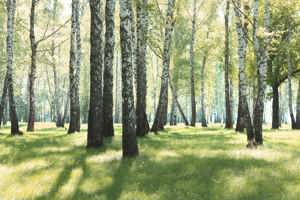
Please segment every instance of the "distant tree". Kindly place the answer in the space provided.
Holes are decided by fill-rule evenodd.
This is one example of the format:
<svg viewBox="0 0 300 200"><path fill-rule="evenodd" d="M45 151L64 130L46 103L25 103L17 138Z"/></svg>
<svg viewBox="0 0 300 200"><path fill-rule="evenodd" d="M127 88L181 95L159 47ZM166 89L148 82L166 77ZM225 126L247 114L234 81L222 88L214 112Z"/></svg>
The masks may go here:
<svg viewBox="0 0 300 200"><path fill-rule="evenodd" d="M122 107L122 120L123 128L122 141L123 157L131 157L139 154L138 147L136 135L136 123L134 105L133 82L134 75L133 74L133 61L132 56L133 50L133 40L132 36L133 32L132 25L132 0L121 0L120 3L120 40L121 44L122 66L122 100L123 98Z"/></svg>
<svg viewBox="0 0 300 200"><path fill-rule="evenodd" d="M90 104L89 109L88 130L87 147L98 147L102 146L103 142L103 104L102 83L103 61L103 42L102 40L103 22L101 10L101 0L90 0L91 20L91 24L90 41L91 45L90 64Z"/></svg>
<svg viewBox="0 0 300 200"><path fill-rule="evenodd" d="M205 96L205 82L206 84L205 75L205 70L207 61L208 53L209 53L207 48L206 50L205 48L202 60L201 71L201 89L201 96L200 100L201 104L201 123L202 127L207 127L206 113ZM209 30L206 35L207 40L209 37Z"/></svg>
<svg viewBox="0 0 300 200"><path fill-rule="evenodd" d="M105 23L106 27L105 38L104 64L104 78L103 83L104 81L103 96L103 114L104 118L103 127L103 132L104 136L114 136L113 117L113 65L114 61L115 41L115 34L114 36L115 28L115 24L114 20L115 14L115 0L106 0L105 15Z"/></svg>
<svg viewBox="0 0 300 200"><path fill-rule="evenodd" d="M77 132L79 132L81 123L80 120L80 112L79 89L80 76L81 50L80 27L80 1L78 0L72 0L72 10L71 25L70 54L69 73L70 85L69 83L70 91L70 123L68 132L69 134Z"/></svg>

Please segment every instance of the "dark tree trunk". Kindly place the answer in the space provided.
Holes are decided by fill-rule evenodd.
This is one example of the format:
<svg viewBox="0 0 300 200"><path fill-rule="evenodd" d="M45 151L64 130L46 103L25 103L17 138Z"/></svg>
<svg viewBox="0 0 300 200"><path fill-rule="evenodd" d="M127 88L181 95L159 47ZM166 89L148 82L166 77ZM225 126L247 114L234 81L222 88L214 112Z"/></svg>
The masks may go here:
<svg viewBox="0 0 300 200"><path fill-rule="evenodd" d="M168 98L168 86L169 76L170 54L170 50L172 39L172 34L174 27L174 23L173 16L174 14L175 0L168 0L168 5L166 21L165 34L164 48L163 59L163 69L162 73L160 94L158 106L155 117L153 125L151 129L152 132L156 132L164 129L164 126L167 121Z"/></svg>
<svg viewBox="0 0 300 200"><path fill-rule="evenodd" d="M176 101L174 97L174 96L173 94L172 101L171 109L170 118L170 125L172 126L176 126L177 124L177 110Z"/></svg>
<svg viewBox="0 0 300 200"><path fill-rule="evenodd" d="M8 85L8 84L7 73L4 80L2 95L0 105L0 128L3 121L3 126L4 124L5 114L4 110L5 112L5 108L7 104L6 100L7 101Z"/></svg>
<svg viewBox="0 0 300 200"><path fill-rule="evenodd" d="M273 85L272 88L273 97L272 106L272 129L279 129L280 125L279 107L279 86L277 85Z"/></svg>
<svg viewBox="0 0 300 200"><path fill-rule="evenodd" d="M132 157L138 155L139 152L138 147L136 135L136 124L134 104L133 83L134 74L133 73L133 67L132 52L133 54L132 36L133 32L132 31L132 4L131 0L121 0L120 3L120 37L122 57L122 100L123 98L122 107L122 122L123 126L122 141L123 157Z"/></svg>
<svg viewBox="0 0 300 200"><path fill-rule="evenodd" d="M183 120L184 121L186 126L190 125L189 124L189 123L186 117L180 104L178 100L178 98L176 90L173 86L172 82L171 84L171 78L170 81L170 86L172 93L174 101L175 99L176 105L178 108Z"/></svg>
<svg viewBox="0 0 300 200"><path fill-rule="evenodd" d="M255 139L256 144L261 145L263 144L263 127L264 103L265 99L266 79L268 59L267 49L269 44L269 36L265 36L261 43L257 35L258 28L259 6L259 0L254 0L253 25L253 38L255 50L257 68L258 80L257 86L258 86L257 96L255 102L253 116L253 124ZM266 32L269 32L270 28L269 26L270 22L269 1L265 0L265 8L264 27Z"/></svg>
<svg viewBox="0 0 300 200"><path fill-rule="evenodd" d="M7 0L6 5L7 3L7 46L7 79L8 89L9 105L9 109L11 124L11 135L20 135L22 134L19 130L18 118L16 110L16 106L14 97L13 76L13 47L14 21L15 17L16 1L14 0Z"/></svg>
<svg viewBox="0 0 300 200"><path fill-rule="evenodd" d="M146 58L147 44L148 22L148 15L147 10L148 0L137 0L137 37L136 60L136 74L137 78L136 85L136 102L137 100L136 107L136 132L137 136L145 136L150 130L146 112L147 82L147 73Z"/></svg>
<svg viewBox="0 0 300 200"><path fill-rule="evenodd" d="M32 132L34 131L35 113L35 89L36 71L36 65L37 47L38 43L37 45L35 38L35 14L36 0L32 0L31 4L30 21L30 33L31 53L31 64L29 78L29 111L27 129L28 132Z"/></svg>
<svg viewBox="0 0 300 200"><path fill-rule="evenodd" d="M64 110L64 111L61 123L62 126L60 127L64 127L65 122L67 121L69 108L70 100L69 96L68 94L65 101Z"/></svg>
<svg viewBox="0 0 300 200"><path fill-rule="evenodd" d="M242 104L240 93L240 90L239 93L238 108L238 112L236 124L236 131L241 133L244 132L245 127L245 123L243 122L242 113L243 113Z"/></svg>
<svg viewBox="0 0 300 200"><path fill-rule="evenodd" d="M207 56L208 52L205 52L204 55L202 62L201 71L201 101L200 99L201 103L201 123L202 127L207 127L206 113L205 96L205 71Z"/></svg>
<svg viewBox="0 0 300 200"><path fill-rule="evenodd" d="M113 64L114 58L115 36L114 34L115 30L115 24L114 20L115 6L115 0L106 0L105 17L106 32L105 33L105 40L104 63L104 73L103 80L104 84L103 93L103 116L105 116L103 119L103 135L106 137L110 137L114 136L113 117Z"/></svg>
<svg viewBox="0 0 300 200"><path fill-rule="evenodd" d="M233 127L232 116L232 112L231 95L232 91L230 89L230 81L229 77L230 67L230 60L229 62L230 57L229 38L229 18L230 2L231 1L227 0L226 3L225 23L225 105L226 115L225 128L228 129L232 129Z"/></svg>
<svg viewBox="0 0 300 200"><path fill-rule="evenodd" d="M70 85L70 121L68 133L70 134L81 131L80 130L80 110L79 93L80 71L80 36L80 24L79 17L80 13L79 9L80 5L79 0L72 0L72 13L71 22L72 20L71 29L71 35L70 58L69 71Z"/></svg>
<svg viewBox="0 0 300 200"><path fill-rule="evenodd" d="M87 147L98 147L102 146L103 142L103 103L102 86L103 56L102 58L103 52L103 45L102 38L103 22L101 10L101 0L90 0L91 20L91 24L90 41L91 45L90 66L91 64L90 73L91 80L90 85L90 103L88 125L88 132Z"/></svg>
<svg viewBox="0 0 300 200"><path fill-rule="evenodd" d="M195 90L195 83L194 74L195 76L194 67L194 50L196 31L196 18L197 10L196 5L196 0L194 0L193 3L193 10L192 29L192 34L190 48L190 78L191 96L191 108L192 112L191 125L195 127L196 123L196 109Z"/></svg>

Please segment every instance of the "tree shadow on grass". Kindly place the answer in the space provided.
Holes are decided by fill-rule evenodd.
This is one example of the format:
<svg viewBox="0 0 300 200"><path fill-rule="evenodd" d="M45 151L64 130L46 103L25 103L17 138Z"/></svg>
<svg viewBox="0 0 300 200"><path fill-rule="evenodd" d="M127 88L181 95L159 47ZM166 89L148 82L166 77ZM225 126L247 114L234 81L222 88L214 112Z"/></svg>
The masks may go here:
<svg viewBox="0 0 300 200"><path fill-rule="evenodd" d="M30 176L46 172L53 167L60 169L58 175L51 184L47 192L32 198L40 200L45 199L59 199L60 190L71 179L72 173L75 169L80 169L82 173L79 180L73 187L72 193L66 199L98 199L102 197L109 200L122 199L125 194L127 199L147 199L176 200L184 199L215 200L221 199L228 200L243 200L250 199L275 200L284 198L294 200L284 188L289 185L296 185L299 180L297 174L287 176L288 171L277 166L281 163L252 158L232 158L225 154L209 154L211 150L225 150L237 148L230 143L232 139L231 135L205 134L182 134L175 131L170 134L163 134L139 139L140 148L145 150L144 154L136 158L94 163L92 167L88 159L93 156L105 155L107 151L121 151L120 136L110 140L106 140L107 145L100 149L86 150L84 146L76 146L68 144L68 135L56 135L49 137L38 137L31 140L14 140L8 139L1 143L13 149L16 157L10 164L16 166L23 162L29 162L34 159L54 160L52 164L35 170L25 172L19 176ZM110 184L100 187L90 193L82 189L82 185L92 178L98 184L102 183L104 177L113 180ZM11 154L6 155L0 155L0 164L6 162ZM175 154L159 154L168 148L174 149ZM53 150L39 153L38 149L53 148ZM192 154L184 152L187 148L193 150ZM65 144L69 147L65 149L55 149L58 147L63 148ZM207 155L200 152L207 150ZM101 169L102 175L96 169Z"/></svg>

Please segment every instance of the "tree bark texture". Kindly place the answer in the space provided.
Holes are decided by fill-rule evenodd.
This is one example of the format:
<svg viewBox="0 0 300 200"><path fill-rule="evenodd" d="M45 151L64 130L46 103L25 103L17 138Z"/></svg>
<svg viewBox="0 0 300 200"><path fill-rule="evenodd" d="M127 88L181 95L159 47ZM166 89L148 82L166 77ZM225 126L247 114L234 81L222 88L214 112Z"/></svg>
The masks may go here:
<svg viewBox="0 0 300 200"><path fill-rule="evenodd" d="M154 122L151 129L152 132L156 132L164 129L164 126L166 122L166 117L168 105L168 86L169 76L170 54L170 50L172 39L172 35L174 27L174 18L173 20L174 14L175 0L168 0L168 4L166 21L165 32L163 56L163 69L161 77L161 85L159 101L158 106L155 117Z"/></svg>
<svg viewBox="0 0 300 200"><path fill-rule="evenodd" d="M80 19L79 21L80 15L80 4L79 0L72 0L72 6L71 29L71 33L70 60L69 68L70 90L70 121L68 133L70 134L81 131L80 130L80 107L79 95L80 73L80 62L81 52L80 25Z"/></svg>
<svg viewBox="0 0 300 200"><path fill-rule="evenodd" d="M132 25L132 0L121 0L120 3L120 36L122 60L122 107L122 124L123 128L122 133L122 141L123 157L133 157L139 154L138 147L136 135L136 121L134 105L133 82L134 77L133 70L133 57L132 55L134 50L133 47L133 41L132 36L133 32Z"/></svg>
<svg viewBox="0 0 300 200"><path fill-rule="evenodd" d="M109 137L114 136L113 117L113 65L114 61L115 39L115 34L114 36L115 28L115 23L114 19L115 15L115 0L106 0L105 15L105 23L106 27L105 38L104 64L104 73L103 80L104 84L103 91L103 116L106 116L102 119L104 120L103 125L103 132L104 136Z"/></svg>
<svg viewBox="0 0 300 200"><path fill-rule="evenodd" d="M11 135L20 135L22 134L19 130L18 118L16 110L16 106L14 96L13 75L13 48L14 28L15 11L16 7L16 0L7 0L6 4L7 6L7 43L6 47L7 53L7 79L8 89L9 105L9 109L11 124Z"/></svg>
<svg viewBox="0 0 300 200"><path fill-rule="evenodd" d="M229 75L230 69L230 56L229 37L229 23L230 1L228 0L226 2L225 22L225 107L226 115L225 128L227 129L231 129L233 128L232 113L231 95L232 91L230 89L230 80Z"/></svg>
<svg viewBox="0 0 300 200"><path fill-rule="evenodd" d="M91 19L91 23L90 42L91 46L90 65L91 65L90 72L90 101L88 123L88 130L87 147L98 147L102 146L103 142L103 104L102 83L103 61L103 42L102 40L103 22L101 10L101 0L90 0Z"/></svg>
<svg viewBox="0 0 300 200"><path fill-rule="evenodd" d="M137 37L136 60L136 91L136 102L137 100L136 107L136 130L137 136L144 136L148 133L150 129L147 117L146 111L147 83L147 74L146 57L147 47L148 25L148 12L147 10L148 0L138 0L137 3Z"/></svg>
<svg viewBox="0 0 300 200"><path fill-rule="evenodd" d="M192 113L191 122L191 126L195 126L196 124L196 109L195 90L195 80L194 75L195 77L194 62L194 50L196 31L196 16L197 12L196 8L197 4L197 0L194 0L193 3L193 9L192 28L192 33L190 47L190 78L191 96L191 109Z"/></svg>

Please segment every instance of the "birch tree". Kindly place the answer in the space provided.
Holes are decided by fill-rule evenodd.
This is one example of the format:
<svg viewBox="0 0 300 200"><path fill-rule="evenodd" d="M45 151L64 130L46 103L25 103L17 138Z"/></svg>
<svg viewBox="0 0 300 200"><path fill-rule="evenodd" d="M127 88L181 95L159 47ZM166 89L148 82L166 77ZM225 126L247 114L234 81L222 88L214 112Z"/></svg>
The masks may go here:
<svg viewBox="0 0 300 200"><path fill-rule="evenodd" d="M19 130L18 116L17 116L15 99L14 96L14 91L13 72L13 68L14 48L13 50L14 44L13 40L14 36L14 25L16 5L16 0L8 0L6 1L7 11L7 35L6 44L7 64L7 70L6 74L7 78L9 103L9 111L11 123L11 135L20 135L22 134Z"/></svg>
<svg viewBox="0 0 300 200"><path fill-rule="evenodd" d="M248 22L246 21L245 20L243 25L242 19L241 0L237 0L233 2L235 3L234 7L236 18L236 27L238 38L238 51L239 73L239 99L240 103L239 112L242 121L245 125L247 129L248 148L249 147L253 147L255 143L255 138L252 125L251 118L248 105L247 96L246 76L245 72L245 68L246 50L248 41L247 40L247 30ZM249 5L246 4L244 5L246 12L250 10Z"/></svg>
<svg viewBox="0 0 300 200"><path fill-rule="evenodd" d="M98 147L102 146L103 142L103 104L102 83L103 61L103 43L102 39L103 23L101 8L102 7L101 0L90 0L91 20L90 42L91 46L90 62L90 101L88 121L88 130L87 147Z"/></svg>
<svg viewBox="0 0 300 200"><path fill-rule="evenodd" d="M256 144L263 144L262 127L263 122L264 106L265 97L266 83L266 74L268 58L267 50L269 42L269 36L267 35L270 31L269 25L270 27L270 20L269 1L267 0L264 1L265 12L264 15L264 30L267 36L264 36L263 41L259 41L259 37L257 34L258 28L259 6L259 0L254 0L253 23L253 37L255 53L256 57L256 61L258 77L258 91L254 108L253 120L253 124L255 139Z"/></svg>
<svg viewBox="0 0 300 200"><path fill-rule="evenodd" d="M193 3L193 9L192 28L192 33L190 47L190 78L191 96L191 105L192 115L191 122L191 126L195 126L196 120L196 109L195 90L195 80L194 75L195 77L194 60L194 50L196 31L196 16L197 12L196 7L197 5L196 0L194 0Z"/></svg>
<svg viewBox="0 0 300 200"><path fill-rule="evenodd" d="M133 15L132 10L132 0L121 0L120 3L120 40L121 44L122 66L122 127L123 125L122 134L122 141L123 157L131 157L139 154L138 147L136 135L136 120L134 106L133 81L134 77L133 70L133 57L132 55L134 50L133 47L133 40L132 33L133 35L132 23L132 19Z"/></svg>
<svg viewBox="0 0 300 200"><path fill-rule="evenodd" d="M225 22L225 68L225 105L226 115L225 128L229 129L233 128L232 115L231 95L232 91L230 89L230 80L229 75L230 69L230 56L229 37L229 24L230 4L230 0L226 0Z"/></svg>
<svg viewBox="0 0 300 200"><path fill-rule="evenodd" d="M174 14L175 0L168 0L168 4L166 20L165 31L164 43L163 54L163 69L161 77L161 85L159 101L155 116L154 122L152 126L151 131L156 132L164 129L164 126L166 122L165 116L166 110L168 106L168 87L169 75L170 55L170 51L172 39L172 35L174 27Z"/></svg>
<svg viewBox="0 0 300 200"><path fill-rule="evenodd" d="M136 28L137 33L137 37L136 60L136 80L137 78L136 85L136 121L137 125L136 130L137 136L145 136L150 130L146 112L146 108L147 102L146 104L147 90L147 70L146 61L147 45L148 23L148 12L147 10L148 0L137 0L137 11L136 9L137 16L137 30Z"/></svg>
<svg viewBox="0 0 300 200"><path fill-rule="evenodd" d="M104 120L103 125L103 132L104 136L114 136L113 117L113 65L114 61L115 39L115 34L114 36L115 28L115 24L114 20L115 14L115 0L106 0L105 15L105 23L106 27L105 38L104 64L104 73L103 80L104 84L103 91L103 116L106 116L102 119Z"/></svg>
<svg viewBox="0 0 300 200"><path fill-rule="evenodd" d="M70 90L70 123L68 132L69 134L77 132L79 132L81 123L80 122L80 108L79 93L80 71L80 66L81 58L80 60L81 55L80 24L80 4L79 0L72 0L72 12L71 23L70 56L69 70Z"/></svg>

